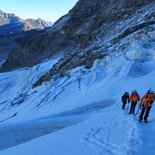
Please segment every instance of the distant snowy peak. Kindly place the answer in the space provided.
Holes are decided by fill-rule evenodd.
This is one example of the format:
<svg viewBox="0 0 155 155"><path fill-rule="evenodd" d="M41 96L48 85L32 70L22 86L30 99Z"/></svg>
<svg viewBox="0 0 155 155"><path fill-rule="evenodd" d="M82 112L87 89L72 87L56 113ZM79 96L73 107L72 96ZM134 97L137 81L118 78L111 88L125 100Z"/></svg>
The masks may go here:
<svg viewBox="0 0 155 155"><path fill-rule="evenodd" d="M46 22L49 26L53 26L54 22L47 20Z"/></svg>
<svg viewBox="0 0 155 155"><path fill-rule="evenodd" d="M18 18L15 14L9 13L4 13L4 12L0 10L0 35L5 35L15 33L31 30L36 29L42 30L43 29L50 26L50 25L43 20L39 18L37 20L33 19L28 19L24 20L19 17Z"/></svg>

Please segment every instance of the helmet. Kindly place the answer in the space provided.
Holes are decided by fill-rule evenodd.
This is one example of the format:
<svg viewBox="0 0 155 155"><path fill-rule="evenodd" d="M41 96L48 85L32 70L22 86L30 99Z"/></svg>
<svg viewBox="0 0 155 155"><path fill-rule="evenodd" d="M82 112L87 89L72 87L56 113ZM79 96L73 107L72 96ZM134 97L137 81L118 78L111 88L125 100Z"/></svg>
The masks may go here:
<svg viewBox="0 0 155 155"><path fill-rule="evenodd" d="M127 95L130 93L126 92L124 93Z"/></svg>
<svg viewBox="0 0 155 155"><path fill-rule="evenodd" d="M135 90L131 93L137 93L137 90Z"/></svg>

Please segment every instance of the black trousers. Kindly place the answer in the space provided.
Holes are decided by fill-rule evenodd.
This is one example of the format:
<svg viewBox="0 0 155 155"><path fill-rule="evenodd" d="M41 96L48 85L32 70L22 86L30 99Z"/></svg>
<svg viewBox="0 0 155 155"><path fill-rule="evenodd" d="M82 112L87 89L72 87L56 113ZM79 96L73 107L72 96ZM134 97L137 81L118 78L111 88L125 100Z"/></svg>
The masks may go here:
<svg viewBox="0 0 155 155"><path fill-rule="evenodd" d="M122 109L125 109L125 104L126 106L127 101L121 101L123 102Z"/></svg>
<svg viewBox="0 0 155 155"><path fill-rule="evenodd" d="M130 113L134 114L135 110L135 109L137 102L133 102L131 103L130 112L128 113L132 114Z"/></svg>
<svg viewBox="0 0 155 155"><path fill-rule="evenodd" d="M144 117L144 119L146 122L149 115L149 113L152 107L142 107L141 115L139 117L141 121L143 119L143 115ZM145 117L144 114L144 112L145 113Z"/></svg>

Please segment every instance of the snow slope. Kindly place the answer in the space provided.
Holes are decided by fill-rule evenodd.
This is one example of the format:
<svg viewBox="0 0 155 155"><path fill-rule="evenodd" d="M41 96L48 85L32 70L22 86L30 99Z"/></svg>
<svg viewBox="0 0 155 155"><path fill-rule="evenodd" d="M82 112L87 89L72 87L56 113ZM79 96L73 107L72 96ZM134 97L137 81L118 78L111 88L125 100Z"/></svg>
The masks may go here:
<svg viewBox="0 0 155 155"><path fill-rule="evenodd" d="M93 67L89 71L83 67L76 68L68 72L65 77L54 79L34 89L31 88L33 83L46 72L48 72L51 68L60 58L50 59L32 68L26 68L6 73L0 73L0 109L1 113L0 118L0 155L35 155L33 154L42 155L57 155L61 154L66 155L109 155L113 154L120 155L124 155L137 154L135 155L155 154L154 132L155 132L154 124L155 116L154 114L155 106L151 111L148 124L141 124L137 123L138 115L134 116L128 115L129 105L126 111L122 111L121 108L120 98L124 91L131 91L136 89L142 97L150 87L155 90L154 82L155 68L155 57L154 44L144 40L134 42L120 53L112 53L102 60L96 60ZM139 56L137 51L141 51ZM143 46L147 44L149 46Z"/></svg>

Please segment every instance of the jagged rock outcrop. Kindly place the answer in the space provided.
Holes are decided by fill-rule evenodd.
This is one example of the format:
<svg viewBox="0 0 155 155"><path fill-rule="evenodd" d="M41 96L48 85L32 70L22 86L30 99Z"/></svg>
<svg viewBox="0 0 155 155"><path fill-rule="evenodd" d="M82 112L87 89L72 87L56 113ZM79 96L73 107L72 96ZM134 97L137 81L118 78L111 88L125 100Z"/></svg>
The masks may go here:
<svg viewBox="0 0 155 155"><path fill-rule="evenodd" d="M0 26L7 24L11 23L9 22L13 22L13 23L17 21L18 19L19 21L19 18L13 14L9 14L5 13L4 12L0 10Z"/></svg>
<svg viewBox="0 0 155 155"><path fill-rule="evenodd" d="M49 82L51 79L51 77L56 76L56 78L63 76L66 74L66 70L70 70L76 67L85 65L86 68L89 69L93 66L94 61L97 59L101 59L108 55L107 53L95 53L93 54L89 51L80 55L77 54L79 53L66 54L65 57L59 60L58 63L55 64L49 72L46 73L48 74L43 75L40 79L33 84L33 88L38 86L42 84L44 82ZM75 62L77 63L74 63Z"/></svg>
<svg viewBox="0 0 155 155"><path fill-rule="evenodd" d="M79 0L75 7L66 15L57 21L51 29L46 33L36 37L29 42L19 47L15 51L11 52L8 58L1 68L1 71L9 71L21 67L30 67L40 62L46 58L50 57L58 53L63 51L64 55L62 59L52 68L50 72L42 76L33 86L37 86L43 82L49 80L54 75L58 73L64 73L68 70L78 66L86 65L91 60L91 67L95 59L102 58L109 52L113 49L110 48L118 44L120 40L139 30L144 29L149 26L154 24L155 19L151 17L155 12L153 9L146 13L150 7L151 9L155 4L155 0L121 0L123 1L115 0ZM66 51L68 56L70 53L70 57L65 55ZM87 56L89 57L87 61ZM68 58L66 61L66 57Z"/></svg>
<svg viewBox="0 0 155 155"><path fill-rule="evenodd" d="M49 26L48 25L44 20L43 20L39 18L37 20L33 19L29 19L31 18L25 20L24 28L25 30L34 29L40 29L38 30L43 29Z"/></svg>

